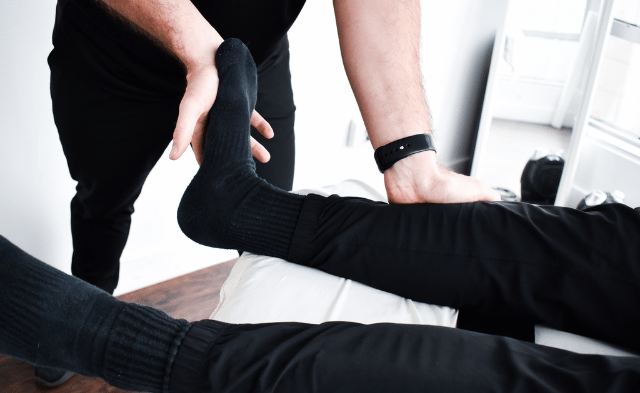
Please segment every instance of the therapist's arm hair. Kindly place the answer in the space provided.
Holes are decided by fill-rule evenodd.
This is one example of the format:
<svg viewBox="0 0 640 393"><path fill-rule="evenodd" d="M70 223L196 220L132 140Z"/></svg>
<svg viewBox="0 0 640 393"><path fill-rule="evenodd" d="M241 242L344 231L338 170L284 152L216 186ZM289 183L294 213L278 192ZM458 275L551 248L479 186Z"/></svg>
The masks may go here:
<svg viewBox="0 0 640 393"><path fill-rule="evenodd" d="M154 41L180 60L188 71L202 66L211 65L215 52L223 40L216 30L209 24L190 0L146 0L142 1L122 0L97 0L106 9L128 22L138 31L143 32Z"/></svg>
<svg viewBox="0 0 640 393"><path fill-rule="evenodd" d="M420 0L333 0L343 61L351 87L355 95L374 149L407 136L423 133L432 133L431 115L423 89L420 62L420 38L421 16ZM390 203L409 203L432 202L441 203L470 202L478 200L499 200L499 195L489 187L475 179L453 173L442 168L436 163L436 153L431 150L412 155L398 162L385 172L385 185Z"/></svg>
<svg viewBox="0 0 640 393"><path fill-rule="evenodd" d="M420 42L420 0L372 0L364 2L356 0L334 0L334 5L344 66L369 132L372 145L376 148L401 138L423 132L432 133L430 111L425 99L420 68L419 48Z"/></svg>

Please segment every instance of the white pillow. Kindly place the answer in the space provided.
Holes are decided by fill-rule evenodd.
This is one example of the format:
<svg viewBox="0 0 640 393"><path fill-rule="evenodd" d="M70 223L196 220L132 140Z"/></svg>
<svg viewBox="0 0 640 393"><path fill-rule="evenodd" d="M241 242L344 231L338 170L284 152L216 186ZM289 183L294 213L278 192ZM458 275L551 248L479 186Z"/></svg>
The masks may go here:
<svg viewBox="0 0 640 393"><path fill-rule="evenodd" d="M321 323L327 321L349 321L368 324L382 322L437 325L455 327L458 313L454 309L420 303L378 290L350 280L328 274L319 270L287 262L281 259L244 253L234 266L220 293L220 301L210 318L230 323L252 323L293 321L311 323ZM327 196L333 194L363 197L380 201L386 201L383 196L365 183L355 180L347 180L335 186L299 191L303 194L314 193Z"/></svg>
<svg viewBox="0 0 640 393"><path fill-rule="evenodd" d="M416 302L366 286L357 282L334 276L315 269L290 263L280 259L245 253L236 263L220 292L220 303L211 316L212 319L230 323L252 323L293 321L317 324L328 321L349 321L367 324L382 322L438 325L456 327L457 311L449 308L430 305Z"/></svg>
<svg viewBox="0 0 640 393"><path fill-rule="evenodd" d="M535 327L535 342L538 344L563 349L585 354L596 354L618 356L638 356L632 352L620 347L612 345L602 341L554 329L539 325Z"/></svg>

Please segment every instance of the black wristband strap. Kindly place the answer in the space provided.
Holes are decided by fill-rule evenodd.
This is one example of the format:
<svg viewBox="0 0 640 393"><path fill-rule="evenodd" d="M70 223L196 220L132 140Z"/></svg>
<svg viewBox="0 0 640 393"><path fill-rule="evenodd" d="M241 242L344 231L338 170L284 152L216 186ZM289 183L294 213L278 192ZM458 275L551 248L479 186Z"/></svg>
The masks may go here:
<svg viewBox="0 0 640 393"><path fill-rule="evenodd" d="M381 173L393 166L398 161L416 153L429 150L436 151L431 135L426 133L411 136L400 139L380 147L375 151L374 156L376 162Z"/></svg>

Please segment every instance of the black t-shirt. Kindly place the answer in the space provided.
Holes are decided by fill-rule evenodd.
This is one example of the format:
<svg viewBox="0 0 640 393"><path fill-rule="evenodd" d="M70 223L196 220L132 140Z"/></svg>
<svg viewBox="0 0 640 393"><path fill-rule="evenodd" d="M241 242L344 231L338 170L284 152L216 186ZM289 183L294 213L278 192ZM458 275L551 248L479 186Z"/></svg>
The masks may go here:
<svg viewBox="0 0 640 393"><path fill-rule="evenodd" d="M99 4L99 0L59 0L53 37L54 53L49 60L51 65L71 68L74 72L85 75L93 79L97 76L107 88L112 88L120 94L129 92L135 95L170 95L179 98L184 92L185 83L183 65L148 37L138 32L128 23L112 15ZM258 67L274 52L301 11L306 0L191 0L195 6L224 39L239 38L247 45Z"/></svg>

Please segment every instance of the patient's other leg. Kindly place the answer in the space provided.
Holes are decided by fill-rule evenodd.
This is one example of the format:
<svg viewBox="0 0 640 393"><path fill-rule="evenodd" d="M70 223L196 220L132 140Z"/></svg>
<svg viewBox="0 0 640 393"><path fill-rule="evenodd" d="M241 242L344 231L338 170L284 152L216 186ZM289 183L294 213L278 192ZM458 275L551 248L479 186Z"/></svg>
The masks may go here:
<svg viewBox="0 0 640 393"><path fill-rule="evenodd" d="M294 323L231 325L211 320L190 323L174 319L159 310L123 302L75 277L67 275L33 258L0 236L0 353L31 362L64 368L86 375L98 376L114 386L129 390L159 392L345 392L510 392L633 392L640 383L640 358L631 358L583 355L495 336L476 334L462 330L429 326L383 324L369 325L341 322L313 325Z"/></svg>
<svg viewBox="0 0 640 393"><path fill-rule="evenodd" d="M640 212L621 205L604 205L588 212L564 208L504 203L389 205L358 198L324 197L313 195L303 197L285 192L269 185L255 175L249 144L249 119L255 103L255 67L247 49L238 40L226 40L215 55L220 77L218 97L211 111L203 165L186 191L178 212L179 225L188 237L207 246L239 249L283 258L418 301L491 314L517 314L559 329L606 340L640 350L640 231Z"/></svg>
<svg viewBox="0 0 640 393"><path fill-rule="evenodd" d="M467 204L388 205L361 199L310 195L306 199L291 249L289 260L317 268L330 273L362 282L373 287L419 301L490 314L515 314L555 328L604 340L640 351L640 210L617 204L602 205L587 212L557 207L542 207L521 203L480 202Z"/></svg>
<svg viewBox="0 0 640 393"><path fill-rule="evenodd" d="M627 392L636 391L640 383L640 358L584 355L507 338L470 332L446 327L394 324L363 325L345 322L330 322L317 325L287 323L244 325L232 325L226 328L216 341L216 346L206 353L218 362L212 363L209 372L211 392L221 392L232 383L235 392L340 392L403 393L444 392L499 392L520 393ZM195 324L194 330L210 324L215 326L216 321L202 321Z"/></svg>

